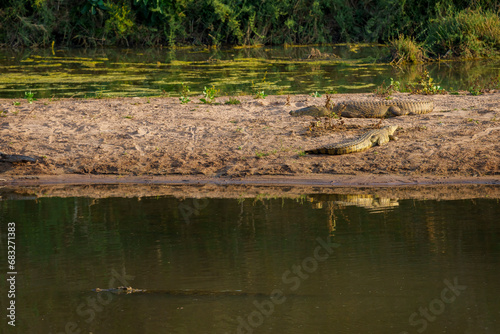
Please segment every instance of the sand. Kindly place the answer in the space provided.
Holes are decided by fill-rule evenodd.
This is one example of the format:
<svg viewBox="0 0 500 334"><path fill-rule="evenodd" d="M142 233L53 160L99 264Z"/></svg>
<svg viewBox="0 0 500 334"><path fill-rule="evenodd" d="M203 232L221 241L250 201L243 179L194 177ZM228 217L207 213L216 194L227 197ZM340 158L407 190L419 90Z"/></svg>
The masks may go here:
<svg viewBox="0 0 500 334"><path fill-rule="evenodd" d="M368 185L372 184L479 183L500 184L500 91L475 96L465 93L458 95L425 95L395 94L393 100L432 100L435 104L435 110L430 114L382 119L316 119L310 116L291 117L289 111L313 104L325 105L325 96L318 98L305 95L275 96L259 99L248 96L236 97L242 104L227 105L228 97L218 97L215 104L202 104L196 96L187 104L181 104L178 98L51 99L41 99L30 104L25 100L0 100L0 153L19 154L41 158L37 163L16 163L0 162L0 183L63 183L84 178L91 183L108 183L112 180L139 182L150 180L193 180L199 182L246 180L279 180L279 184L310 184L319 183ZM337 156L303 154L304 150L338 142L383 125L398 125L397 141L359 153ZM350 100L384 100L372 94L332 94L332 102Z"/></svg>

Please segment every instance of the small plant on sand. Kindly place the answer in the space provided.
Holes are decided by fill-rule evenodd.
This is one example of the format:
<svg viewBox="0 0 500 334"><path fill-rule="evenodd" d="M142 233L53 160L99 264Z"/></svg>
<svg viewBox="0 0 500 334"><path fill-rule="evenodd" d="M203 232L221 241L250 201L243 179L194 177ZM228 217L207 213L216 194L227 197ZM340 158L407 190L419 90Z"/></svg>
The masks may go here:
<svg viewBox="0 0 500 334"><path fill-rule="evenodd" d="M322 95L316 91L316 92L310 94L311 96L315 98L319 98L323 96Z"/></svg>
<svg viewBox="0 0 500 334"><path fill-rule="evenodd" d="M186 104L190 102L191 101L188 96L188 95L190 91L189 86L183 83L182 84L180 95L181 93L181 95L179 99L181 103L182 104Z"/></svg>
<svg viewBox="0 0 500 334"><path fill-rule="evenodd" d="M266 157L272 154L276 154L277 152L277 150L273 150L269 152L257 151L256 152L256 158L261 158Z"/></svg>
<svg viewBox="0 0 500 334"><path fill-rule="evenodd" d="M412 89L412 93L417 94L433 95L436 94L445 94L446 92L447 91L434 83L434 80L430 75L427 70L424 70L417 83L412 85L411 84Z"/></svg>
<svg viewBox="0 0 500 334"><path fill-rule="evenodd" d="M233 97L229 98L229 100L225 102L225 104L230 105L234 105L241 104L241 101L235 98L231 98Z"/></svg>
<svg viewBox="0 0 500 334"><path fill-rule="evenodd" d="M35 96L33 95L36 94L30 91L29 92L25 92L25 99L27 99L27 100L30 104L37 100L37 99L33 97Z"/></svg>
<svg viewBox="0 0 500 334"><path fill-rule="evenodd" d="M262 91L258 91L255 96L255 99L264 99L268 96L263 89Z"/></svg>
<svg viewBox="0 0 500 334"><path fill-rule="evenodd" d="M17 101L14 101L13 104L14 106L18 106L22 104L21 103Z"/></svg>
<svg viewBox="0 0 500 334"><path fill-rule="evenodd" d="M264 74L262 79L261 82L256 85L252 79L252 90L255 99L264 99L268 96L262 88L267 87L269 87L269 85L266 81L267 74L267 70Z"/></svg>
<svg viewBox="0 0 500 334"><path fill-rule="evenodd" d="M95 92L95 98L98 99L102 99L104 96L104 91L103 93L104 87L100 87L98 90L98 91Z"/></svg>
<svg viewBox="0 0 500 334"><path fill-rule="evenodd" d="M210 104L214 102L216 95L220 93L220 90L218 90L212 85L213 86L209 88L205 87L203 92L204 98L201 98L200 101L204 103Z"/></svg>
<svg viewBox="0 0 500 334"><path fill-rule="evenodd" d="M374 93L377 95L382 96L390 96L394 93L401 92L402 90L402 86L400 82L398 81L394 81L392 77L390 80L390 84L388 85L385 84L385 80L379 87L376 88Z"/></svg>
<svg viewBox="0 0 500 334"><path fill-rule="evenodd" d="M479 87L475 85L471 85L468 90L471 95L476 96L481 95L482 93Z"/></svg>

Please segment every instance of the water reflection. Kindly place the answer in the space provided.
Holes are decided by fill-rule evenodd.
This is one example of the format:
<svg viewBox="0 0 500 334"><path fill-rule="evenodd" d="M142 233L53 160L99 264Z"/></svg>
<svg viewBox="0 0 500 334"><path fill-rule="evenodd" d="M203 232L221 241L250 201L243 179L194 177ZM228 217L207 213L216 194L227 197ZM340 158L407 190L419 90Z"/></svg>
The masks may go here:
<svg viewBox="0 0 500 334"><path fill-rule="evenodd" d="M1 252L6 251L4 226L11 221L17 224L18 302L18 333L61 333L68 326L86 333L236 333L240 327L242 332L269 333L381 333L406 331L413 333L422 328L424 318L429 333L497 333L500 328L498 321L499 302L495 293L499 288L500 228L497 223L500 207L497 199L453 200L416 200L364 195L316 195L293 198L273 198L265 197L232 199L210 198L206 199L180 198L169 196L133 198L49 198L4 200L0 202ZM122 286L155 290L200 290L209 291L242 290L250 295L211 295L128 294L98 297L92 289ZM442 305L434 301L447 286L446 280L451 284L467 287L451 302ZM420 307L429 309L432 321L419 314ZM183 210L193 209L187 221ZM0 267L2 274L7 271L3 262ZM408 319L416 312L413 324ZM451 300L452 296L447 291L445 297Z"/></svg>
<svg viewBox="0 0 500 334"><path fill-rule="evenodd" d="M227 49L209 49L197 48L168 50L158 49L136 50L125 49L57 50L53 55L51 50L0 51L0 97L23 98L26 91L33 90L38 98L56 96L97 97L118 95L123 96L146 96L157 95L178 96L182 82L189 85L193 95L201 95L205 86L215 85L225 94L251 94L258 90L265 90L267 94L309 94L316 91L346 93L371 92L384 82L388 84L392 78L403 83L414 82L425 68L439 85L448 90L455 89L467 90L473 84L483 85L498 78L500 64L499 60L456 62L443 62L397 68L377 62L388 52L387 47L376 45L362 45L355 47L345 45L316 47L322 52L339 56L331 59L306 59L313 47L292 47L288 48L274 47Z"/></svg>

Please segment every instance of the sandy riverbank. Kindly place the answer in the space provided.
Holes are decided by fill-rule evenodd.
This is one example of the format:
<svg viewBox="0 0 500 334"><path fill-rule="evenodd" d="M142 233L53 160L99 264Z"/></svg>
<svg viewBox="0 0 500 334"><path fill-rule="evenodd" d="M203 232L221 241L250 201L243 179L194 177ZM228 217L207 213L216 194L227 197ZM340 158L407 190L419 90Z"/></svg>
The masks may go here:
<svg viewBox="0 0 500 334"><path fill-rule="evenodd" d="M338 156L302 155L303 150L341 141L380 125L377 119L345 119L318 123L311 117L291 118L289 111L313 104L323 105L326 99L302 95L291 96L287 104L287 96L270 96L261 101L248 96L238 98L242 104L226 105L227 97L216 98L217 105L200 104L195 97L190 104L181 105L178 98L135 98L39 100L30 104L24 99L16 106L14 100L0 99L0 152L7 154L20 154L42 158L39 162L18 164L0 163L0 182L11 183L15 180L44 180L61 181L80 175L107 175L109 181L115 178L160 177L167 180L169 176L195 176L204 179L248 179L263 176L277 176L290 179L291 183L314 178L334 183L338 180L361 185L382 182L389 185L393 183L438 183L442 180L451 180L455 183L497 183L500 179L500 91L479 96L464 95L442 95L428 96L401 94L394 95L394 99L434 100L435 112L425 115L398 117L382 120L382 125L399 125L398 141L360 153ZM333 101L383 99L372 94L333 94Z"/></svg>

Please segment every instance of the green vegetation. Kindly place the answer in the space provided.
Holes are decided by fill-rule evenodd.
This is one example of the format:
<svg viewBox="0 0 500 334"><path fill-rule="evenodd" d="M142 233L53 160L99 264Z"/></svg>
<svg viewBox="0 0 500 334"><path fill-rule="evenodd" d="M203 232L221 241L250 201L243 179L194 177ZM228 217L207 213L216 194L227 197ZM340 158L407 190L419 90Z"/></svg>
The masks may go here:
<svg viewBox="0 0 500 334"><path fill-rule="evenodd" d="M471 85L473 86L470 86L468 90L471 95L476 96L481 95L482 93L479 87L475 85Z"/></svg>
<svg viewBox="0 0 500 334"><path fill-rule="evenodd" d="M179 99L181 103L182 104L186 104L190 102L191 101L188 96L188 95L190 91L189 86L184 83L182 83L181 91L180 93L181 95Z"/></svg>
<svg viewBox="0 0 500 334"><path fill-rule="evenodd" d="M37 99L33 97L35 96L33 95L36 94L30 91L29 92L25 92L25 99L27 99L27 100L30 104L37 100Z"/></svg>
<svg viewBox="0 0 500 334"><path fill-rule="evenodd" d="M11 0L2 2L0 6L0 45L15 47L37 47L56 48L60 46L153 46L208 45L216 48L223 45L237 45L241 46L373 42L391 43L393 50L393 60L415 62L424 58L427 53L437 58L451 55L461 57L482 57L497 53L500 48L500 21L498 14L500 7L498 1L486 0L465 1L461 0L409 0L405 1L383 0L379 1L365 0L346 1L342 0L267 1L257 0L147 0Z"/></svg>
<svg viewBox="0 0 500 334"><path fill-rule="evenodd" d="M424 70L417 83L415 84L411 84L411 92L415 94L423 94L427 95L442 94L446 93L446 90L435 84L433 79L430 75L427 70Z"/></svg>
<svg viewBox="0 0 500 334"><path fill-rule="evenodd" d="M480 8L476 10L468 9L457 12L448 11L445 15L441 15L431 20L427 37L425 41L435 55L450 55L463 58L474 58L487 56L491 56L500 50L500 19L498 15L499 5L496 1L496 13L492 11L488 11Z"/></svg>
<svg viewBox="0 0 500 334"><path fill-rule="evenodd" d="M256 151L256 155L255 153L256 158L261 158L269 156L277 153L277 150L273 150L269 152L264 152Z"/></svg>
<svg viewBox="0 0 500 334"><path fill-rule="evenodd" d="M422 94L426 95L443 94L448 92L439 85L435 84L434 79L430 75L426 69L421 74L416 82L412 82L408 84L403 89L403 85L398 81L394 81L391 77L390 85L385 85L385 83L375 89L374 94L381 96L385 96L388 100L393 93L402 92L410 92L413 94Z"/></svg>
<svg viewBox="0 0 500 334"><path fill-rule="evenodd" d="M268 96L265 92L264 90L260 91L256 91L258 92L255 94L255 99L264 99Z"/></svg>
<svg viewBox="0 0 500 334"><path fill-rule="evenodd" d="M390 40L391 54L391 62L398 64L404 62L412 62L410 63L422 62L425 58L425 52L424 48L422 44L418 43L412 38L399 35L397 39Z"/></svg>
<svg viewBox="0 0 500 334"><path fill-rule="evenodd" d="M390 84L386 86L385 82L381 85L375 89L375 94L380 96L384 96L388 97L392 95L393 93L402 92L402 86L400 82L398 81L394 81L392 77L390 80Z"/></svg>
<svg viewBox="0 0 500 334"><path fill-rule="evenodd" d="M215 100L216 95L220 93L220 90L215 89L215 87L214 86L207 88L205 85L203 93L204 97L199 100L204 103L210 104L214 102Z"/></svg>
<svg viewBox="0 0 500 334"><path fill-rule="evenodd" d="M233 97L229 98L229 100L225 102L225 104L230 105L236 105L241 104L241 101L235 98L231 98Z"/></svg>
<svg viewBox="0 0 500 334"><path fill-rule="evenodd" d="M320 98L322 95L316 91L316 92L309 94L313 97L316 98Z"/></svg>

